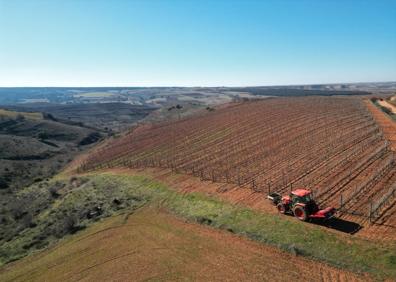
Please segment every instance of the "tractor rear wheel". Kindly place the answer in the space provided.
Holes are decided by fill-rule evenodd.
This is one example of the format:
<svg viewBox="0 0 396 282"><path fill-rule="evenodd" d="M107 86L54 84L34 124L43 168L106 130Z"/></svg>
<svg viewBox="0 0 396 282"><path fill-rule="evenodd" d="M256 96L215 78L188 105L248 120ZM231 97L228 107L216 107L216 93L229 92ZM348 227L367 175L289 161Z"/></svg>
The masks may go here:
<svg viewBox="0 0 396 282"><path fill-rule="evenodd" d="M302 207L300 206L296 206L293 211L295 217L302 221L306 221L308 218L306 210Z"/></svg>
<svg viewBox="0 0 396 282"><path fill-rule="evenodd" d="M283 203L279 203L277 204L277 208L279 212L279 213L284 214L286 213L286 208L284 204Z"/></svg>

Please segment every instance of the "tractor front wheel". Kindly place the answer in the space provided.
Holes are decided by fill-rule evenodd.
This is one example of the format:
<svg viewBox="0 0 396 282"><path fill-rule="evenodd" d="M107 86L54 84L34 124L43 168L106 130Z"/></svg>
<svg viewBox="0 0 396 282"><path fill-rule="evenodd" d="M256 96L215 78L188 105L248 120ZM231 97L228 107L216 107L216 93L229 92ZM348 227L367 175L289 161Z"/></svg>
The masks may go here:
<svg viewBox="0 0 396 282"><path fill-rule="evenodd" d="M283 203L279 203L277 204L277 208L279 212L279 213L284 214L286 213L286 208L284 204Z"/></svg>
<svg viewBox="0 0 396 282"><path fill-rule="evenodd" d="M308 218L307 213L304 208L300 206L296 206L293 211L295 217L302 221L306 221Z"/></svg>

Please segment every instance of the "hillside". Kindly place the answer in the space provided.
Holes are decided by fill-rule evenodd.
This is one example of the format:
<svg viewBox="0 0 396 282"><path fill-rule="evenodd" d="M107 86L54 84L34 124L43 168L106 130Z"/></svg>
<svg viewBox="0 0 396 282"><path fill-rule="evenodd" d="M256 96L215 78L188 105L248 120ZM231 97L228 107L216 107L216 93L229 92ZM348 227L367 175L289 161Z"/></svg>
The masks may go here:
<svg viewBox="0 0 396 282"><path fill-rule="evenodd" d="M394 234L392 222L396 215L391 211L396 204L395 189L396 172L395 159L391 143L361 98L331 97L306 97L300 98L269 99L262 101L229 104L210 113L161 124L145 125L99 149L88 157L80 166L79 171L87 171L106 168L121 167L137 168L156 167L192 175L215 182L229 183L248 188L264 197L269 191L273 192L286 193L294 187L307 187L313 191L316 199L322 206L335 206L339 211L339 216L344 219L366 227L380 222ZM386 222L382 222L380 218L387 218Z"/></svg>
<svg viewBox="0 0 396 282"><path fill-rule="evenodd" d="M136 122L144 118L158 108L153 107L127 104L125 103L99 103L77 104L62 104L40 103L26 103L24 104L9 105L5 107L12 110L45 113L51 115L56 120L60 122L74 125L78 125L93 128L100 131L113 132L119 132L125 130L131 126Z"/></svg>
<svg viewBox="0 0 396 282"><path fill-rule="evenodd" d="M267 280L276 281L293 280L297 274L300 279L315 281L362 281L370 278L360 276L315 262L310 261L233 235L229 233L194 224L187 223L163 211L148 208L144 208L129 216L121 215L107 219L45 251L11 264L0 270L0 281L108 281L113 280L124 281L128 280L141 281L153 280L160 281L190 280L225 281Z"/></svg>
<svg viewBox="0 0 396 282"><path fill-rule="evenodd" d="M67 124L46 118L42 113L36 112L17 112L4 110L0 110L0 188L7 189L5 188L15 189L49 177L56 173L68 163L79 152L86 146L94 143L101 138L101 134L94 130L80 126Z"/></svg>
<svg viewBox="0 0 396 282"><path fill-rule="evenodd" d="M131 274L135 280L154 278L170 280L187 275L193 279L209 279L209 275L219 274L219 279L242 280L252 277L259 279L274 279L273 274L281 281L292 278L293 273L321 280L339 279L343 281L374 278L381 279L395 277L395 249L392 243L373 242L331 232L311 224L299 222L277 214L266 214L198 192L191 193L179 191L140 172L132 174L107 172L68 177L60 175L52 180L25 188L18 193L12 209L3 211L0 216L3 225L0 236L0 265L0 281L16 280L22 281L28 278L34 281L92 279L107 280L108 276L121 279ZM292 273L282 272L285 267L293 269ZM358 276L344 270L352 271L364 276Z"/></svg>

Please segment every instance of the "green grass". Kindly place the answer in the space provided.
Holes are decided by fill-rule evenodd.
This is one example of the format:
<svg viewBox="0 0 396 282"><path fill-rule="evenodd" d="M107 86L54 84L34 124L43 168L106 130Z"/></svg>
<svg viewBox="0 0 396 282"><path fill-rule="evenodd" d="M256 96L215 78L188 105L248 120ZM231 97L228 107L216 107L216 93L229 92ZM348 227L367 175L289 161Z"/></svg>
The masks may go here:
<svg viewBox="0 0 396 282"><path fill-rule="evenodd" d="M325 230L317 226L286 219L282 216L260 213L247 208L236 206L212 197L208 197L200 193L181 194L160 183L145 176L116 175L109 173L93 174L83 177L90 180L78 188L72 189L55 201L47 211L41 215L39 222L45 223L52 220L52 224L57 224L55 219L64 214L68 214L86 209L90 204L101 202L106 212L102 217L111 215L121 210L111 210L111 201L116 197L125 201L132 199L136 200L125 206L125 210L132 210L144 204L149 204L161 208L165 208L175 214L191 221L230 231L260 242L274 246L289 252L325 262L334 266L358 272L369 272L379 279L388 278L396 278L396 245L392 243L380 245L370 241L348 236L342 236ZM16 255L23 256L21 245L26 244L32 237L28 232L33 232L37 236L41 229L37 227L20 235L18 239L8 242L6 250L3 245L0 249L0 255L16 249L21 250ZM82 224L86 225L92 223L88 220L82 220ZM51 238L50 242L57 238Z"/></svg>

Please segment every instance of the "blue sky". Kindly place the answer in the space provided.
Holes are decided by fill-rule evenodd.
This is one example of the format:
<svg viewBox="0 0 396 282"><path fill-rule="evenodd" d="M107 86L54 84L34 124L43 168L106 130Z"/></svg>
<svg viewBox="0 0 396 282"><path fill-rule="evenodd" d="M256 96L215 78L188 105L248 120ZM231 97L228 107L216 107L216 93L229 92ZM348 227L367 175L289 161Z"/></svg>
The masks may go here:
<svg viewBox="0 0 396 282"><path fill-rule="evenodd" d="M35 0L0 0L0 86L233 86L299 84L378 81L396 81L396 1L353 1L349 0L313 1L222 1L218 0L206 1L166 1L154 0L140 1L114 0L110 1L88 0L49 1Z"/></svg>

